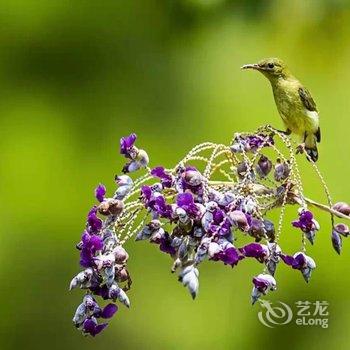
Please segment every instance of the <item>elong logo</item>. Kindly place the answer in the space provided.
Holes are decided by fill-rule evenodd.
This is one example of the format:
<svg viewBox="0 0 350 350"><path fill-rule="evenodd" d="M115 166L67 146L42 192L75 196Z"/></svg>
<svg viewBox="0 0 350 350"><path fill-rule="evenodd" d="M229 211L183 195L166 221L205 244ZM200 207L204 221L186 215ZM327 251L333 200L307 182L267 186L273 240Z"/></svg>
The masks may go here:
<svg viewBox="0 0 350 350"><path fill-rule="evenodd" d="M322 328L328 328L329 314L328 309L329 303L325 301L317 301L313 302L307 301L299 301L295 302L295 305L298 310L294 314L291 306L281 301L273 302L266 300L259 300L262 309L258 313L258 319L265 327L272 328L279 326L286 325L290 323L294 323L298 326L318 326Z"/></svg>

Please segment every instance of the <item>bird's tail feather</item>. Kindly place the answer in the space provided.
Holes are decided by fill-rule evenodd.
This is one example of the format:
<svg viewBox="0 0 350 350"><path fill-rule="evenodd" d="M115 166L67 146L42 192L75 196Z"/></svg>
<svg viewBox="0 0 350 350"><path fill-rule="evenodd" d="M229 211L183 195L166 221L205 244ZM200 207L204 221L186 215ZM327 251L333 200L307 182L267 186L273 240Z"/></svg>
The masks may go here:
<svg viewBox="0 0 350 350"><path fill-rule="evenodd" d="M313 162L316 162L318 159L318 154L317 145L316 143L318 139L318 136L315 134L310 133L312 134L307 134L305 138L305 150L306 152Z"/></svg>

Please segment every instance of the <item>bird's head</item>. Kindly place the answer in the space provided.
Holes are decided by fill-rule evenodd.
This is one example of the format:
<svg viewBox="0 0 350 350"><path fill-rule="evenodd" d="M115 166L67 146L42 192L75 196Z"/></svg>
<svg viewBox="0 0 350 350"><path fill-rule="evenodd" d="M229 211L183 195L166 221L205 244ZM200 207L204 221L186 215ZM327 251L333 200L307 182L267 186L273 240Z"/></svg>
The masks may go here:
<svg viewBox="0 0 350 350"><path fill-rule="evenodd" d="M283 77L285 78L289 76L289 71L287 67L283 61L278 58L268 58L262 60L257 63L253 64L247 64L241 67L243 69L253 69L259 71L266 76L269 80L273 80L276 78Z"/></svg>

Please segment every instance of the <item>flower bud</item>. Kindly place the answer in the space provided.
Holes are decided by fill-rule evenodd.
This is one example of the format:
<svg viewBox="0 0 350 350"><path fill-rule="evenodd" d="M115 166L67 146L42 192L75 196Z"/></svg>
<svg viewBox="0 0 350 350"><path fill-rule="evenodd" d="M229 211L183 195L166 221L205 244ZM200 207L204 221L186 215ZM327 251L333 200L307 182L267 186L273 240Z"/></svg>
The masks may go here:
<svg viewBox="0 0 350 350"><path fill-rule="evenodd" d="M199 238L203 237L205 232L204 231L202 227L196 226L195 226L193 231L193 235L194 237Z"/></svg>
<svg viewBox="0 0 350 350"><path fill-rule="evenodd" d="M116 175L115 177L115 181L118 186L132 186L133 184L133 180L127 175Z"/></svg>
<svg viewBox="0 0 350 350"><path fill-rule="evenodd" d="M189 291L193 299L195 299L196 295L198 294L199 284L198 275L199 277L199 272L197 268L196 268L192 265L185 267L181 272L179 276L179 280Z"/></svg>
<svg viewBox="0 0 350 350"><path fill-rule="evenodd" d="M116 175L115 177L115 181L118 186L118 188L115 193L114 196L114 198L121 200L123 200L126 195L130 192L133 186L133 181L129 176L125 175L119 175L121 176Z"/></svg>
<svg viewBox="0 0 350 350"><path fill-rule="evenodd" d="M130 306L130 302L128 297L124 290L120 288L119 291L119 292L117 297L119 301L127 307L129 308Z"/></svg>
<svg viewBox="0 0 350 350"><path fill-rule="evenodd" d="M116 283L113 283L110 287L108 291L108 297L114 301L117 299L121 289L120 288Z"/></svg>
<svg viewBox="0 0 350 350"><path fill-rule="evenodd" d="M274 223L271 221L267 219L264 219L264 223L265 233L268 238L269 238L269 242L274 242L275 238L275 230Z"/></svg>
<svg viewBox="0 0 350 350"><path fill-rule="evenodd" d="M338 233L344 236L345 237L347 237L349 234L349 228L346 224L340 223L336 225L335 224L334 230Z"/></svg>
<svg viewBox="0 0 350 350"><path fill-rule="evenodd" d="M72 280L70 284L69 290L71 290L78 287L78 286L81 288L87 288L89 285L89 283L93 275L93 270L92 268L88 268L76 275Z"/></svg>
<svg viewBox="0 0 350 350"><path fill-rule="evenodd" d="M154 232L150 238L150 242L153 243L159 244L161 240L165 233L164 229L160 228L160 229L154 231Z"/></svg>
<svg viewBox="0 0 350 350"><path fill-rule="evenodd" d="M306 282L308 282L311 276L312 271L316 268L316 264L314 260L310 257L309 256L305 256L306 260L306 266L302 269L301 270L303 276Z"/></svg>
<svg viewBox="0 0 350 350"><path fill-rule="evenodd" d="M142 168L144 168L148 166L149 160L148 154L143 150L142 149L138 150L135 146L129 153L131 161L124 166L122 170L123 174L134 172Z"/></svg>
<svg viewBox="0 0 350 350"><path fill-rule="evenodd" d="M125 249L121 246L117 246L113 251L113 252L115 256L115 261L120 264L124 263L128 260L129 256Z"/></svg>
<svg viewBox="0 0 350 350"><path fill-rule="evenodd" d="M152 231L159 230L161 227L161 222L159 220L155 219L151 221L148 226L149 226L149 227Z"/></svg>
<svg viewBox="0 0 350 350"><path fill-rule="evenodd" d="M257 239L255 240L259 242L264 235L265 233L264 222L256 218L252 217L250 225L249 234Z"/></svg>
<svg viewBox="0 0 350 350"><path fill-rule="evenodd" d="M280 256L282 252L280 246L275 243L268 243L269 255L270 253L269 258L267 262L265 264L269 273L273 276L274 276L277 266L280 260Z"/></svg>
<svg viewBox="0 0 350 350"><path fill-rule="evenodd" d="M266 156L262 155L261 156L256 166L256 171L261 178L265 178L270 172L272 169L272 163Z"/></svg>
<svg viewBox="0 0 350 350"><path fill-rule="evenodd" d="M276 181L282 181L288 178L288 177L290 173L290 167L288 162L282 162L278 157L275 167L274 177Z"/></svg>
<svg viewBox="0 0 350 350"><path fill-rule="evenodd" d="M340 255L342 247L342 239L340 234L334 229L333 228L331 237L332 245L336 252Z"/></svg>
<svg viewBox="0 0 350 350"><path fill-rule="evenodd" d="M198 186L202 183L203 179L203 178L200 172L196 170L188 170L183 173L183 179L188 185L193 186Z"/></svg>
<svg viewBox="0 0 350 350"><path fill-rule="evenodd" d="M175 210L175 213L178 217L180 222L183 223L187 223L189 220L189 218L186 211L182 208L181 207L177 207Z"/></svg>
<svg viewBox="0 0 350 350"><path fill-rule="evenodd" d="M234 153L242 153L244 149L243 145L241 143L237 142L235 143L233 143L230 147L231 151Z"/></svg>
<svg viewBox="0 0 350 350"><path fill-rule="evenodd" d="M237 174L240 179L242 179L244 177L248 170L248 166L246 162L242 162L238 164L236 168Z"/></svg>
<svg viewBox="0 0 350 350"><path fill-rule="evenodd" d="M228 216L231 223L236 226L241 230L243 231L247 231L249 230L249 226L248 222L247 217L242 211L238 210L234 210L234 211L228 213Z"/></svg>
<svg viewBox="0 0 350 350"><path fill-rule="evenodd" d="M257 200L250 196L249 196L245 198L244 199L242 203L242 208L245 212L250 214L253 213L258 206Z"/></svg>
<svg viewBox="0 0 350 350"><path fill-rule="evenodd" d="M116 271L116 277L119 283L120 282L124 282L128 280L129 279L129 275L127 270L125 267Z"/></svg>
<svg viewBox="0 0 350 350"><path fill-rule="evenodd" d="M109 198L105 200L98 206L98 210L100 214L105 215L113 215L117 216L120 215L124 208L124 203L120 200L115 199L111 198Z"/></svg>
<svg viewBox="0 0 350 350"><path fill-rule="evenodd" d="M210 258L212 258L222 250L220 246L220 245L215 242L211 242L208 247L208 254Z"/></svg>
<svg viewBox="0 0 350 350"><path fill-rule="evenodd" d="M332 208L333 209L345 215L350 215L350 205L344 202L339 202L335 204L334 204Z"/></svg>

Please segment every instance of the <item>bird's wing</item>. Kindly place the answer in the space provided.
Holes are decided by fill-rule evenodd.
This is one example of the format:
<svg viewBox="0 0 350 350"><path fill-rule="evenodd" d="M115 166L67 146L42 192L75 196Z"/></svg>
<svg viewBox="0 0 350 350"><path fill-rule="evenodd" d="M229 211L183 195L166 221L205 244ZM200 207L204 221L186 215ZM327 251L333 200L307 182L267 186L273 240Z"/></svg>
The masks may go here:
<svg viewBox="0 0 350 350"><path fill-rule="evenodd" d="M299 87L298 91L302 102L305 108L310 111L315 111L317 112L316 104L311 95L307 89L303 87Z"/></svg>
<svg viewBox="0 0 350 350"><path fill-rule="evenodd" d="M317 112L317 109L316 104L311 95L307 89L303 87L299 87L298 91L299 93L299 95L303 104L306 109L312 112L314 111ZM320 142L321 140L321 134L319 126L315 134L317 142Z"/></svg>

